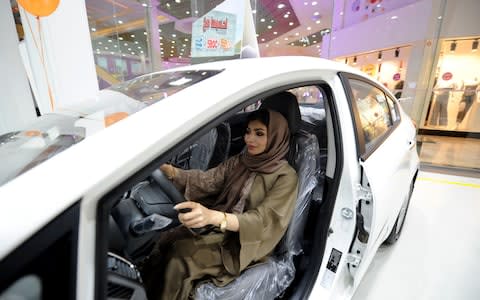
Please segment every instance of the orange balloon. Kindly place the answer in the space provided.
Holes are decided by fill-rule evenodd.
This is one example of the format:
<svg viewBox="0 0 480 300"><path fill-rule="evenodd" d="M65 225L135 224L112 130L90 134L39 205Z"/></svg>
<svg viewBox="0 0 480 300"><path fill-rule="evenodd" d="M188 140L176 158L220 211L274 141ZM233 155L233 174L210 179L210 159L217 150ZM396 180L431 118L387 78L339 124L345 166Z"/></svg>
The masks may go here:
<svg viewBox="0 0 480 300"><path fill-rule="evenodd" d="M57 8L60 0L17 0L20 5L27 11L33 15L40 17L48 16L49 15L53 13Z"/></svg>

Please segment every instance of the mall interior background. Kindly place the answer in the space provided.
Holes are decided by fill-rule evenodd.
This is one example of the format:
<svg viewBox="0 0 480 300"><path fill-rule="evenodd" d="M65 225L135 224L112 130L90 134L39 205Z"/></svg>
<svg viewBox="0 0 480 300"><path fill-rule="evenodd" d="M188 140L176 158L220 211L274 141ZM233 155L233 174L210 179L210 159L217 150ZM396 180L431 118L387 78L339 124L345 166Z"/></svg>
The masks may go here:
<svg viewBox="0 0 480 300"><path fill-rule="evenodd" d="M359 69L377 79L392 91L419 128L418 148L423 164L475 171L480 170L480 53L479 49L480 29L480 1L476 0L282 0L250 0L248 5L238 5L244 1L201 0L63 0L52 15L38 19L25 12L15 1L0 3L0 38L4 43L0 63L9 71L0 73L0 83L6 100L0 102L0 134L23 126L40 114L47 113L63 105L93 99L98 90L143 74L208 60L195 55L195 42L192 38L192 28L207 13L219 6L230 5L232 14L242 25L253 23L252 31L260 56L301 55L320 57L337 61ZM239 58L246 35L241 39L234 39L232 45L211 45L233 47L232 56L220 59Z"/></svg>

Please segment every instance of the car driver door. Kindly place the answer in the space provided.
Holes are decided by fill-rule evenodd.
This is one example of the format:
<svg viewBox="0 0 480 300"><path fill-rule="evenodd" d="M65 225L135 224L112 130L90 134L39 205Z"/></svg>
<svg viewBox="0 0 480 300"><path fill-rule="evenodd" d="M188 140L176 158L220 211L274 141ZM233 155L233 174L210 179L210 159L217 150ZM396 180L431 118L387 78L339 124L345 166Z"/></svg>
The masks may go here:
<svg viewBox="0 0 480 300"><path fill-rule="evenodd" d="M349 259L349 269L354 279L354 286L358 285L379 246L390 231L408 188L409 180L409 151L410 145L403 136L402 130L398 130L400 119L384 91L374 83L366 79L352 75L346 75L343 79L350 93L351 105L356 127L358 160L362 179L356 185L356 199L357 233L350 250Z"/></svg>

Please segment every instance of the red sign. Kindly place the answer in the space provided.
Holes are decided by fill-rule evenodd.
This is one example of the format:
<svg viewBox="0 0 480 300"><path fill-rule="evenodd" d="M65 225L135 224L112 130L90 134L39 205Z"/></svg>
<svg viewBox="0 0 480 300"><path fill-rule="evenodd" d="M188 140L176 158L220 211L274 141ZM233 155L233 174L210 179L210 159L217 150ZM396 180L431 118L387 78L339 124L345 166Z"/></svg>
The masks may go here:
<svg viewBox="0 0 480 300"><path fill-rule="evenodd" d="M393 80L396 81L400 80L401 76L401 74L399 73L395 73L393 76Z"/></svg>
<svg viewBox="0 0 480 300"><path fill-rule="evenodd" d="M452 80L453 74L450 72L446 72L442 75L442 79L446 81L450 80L451 78Z"/></svg>

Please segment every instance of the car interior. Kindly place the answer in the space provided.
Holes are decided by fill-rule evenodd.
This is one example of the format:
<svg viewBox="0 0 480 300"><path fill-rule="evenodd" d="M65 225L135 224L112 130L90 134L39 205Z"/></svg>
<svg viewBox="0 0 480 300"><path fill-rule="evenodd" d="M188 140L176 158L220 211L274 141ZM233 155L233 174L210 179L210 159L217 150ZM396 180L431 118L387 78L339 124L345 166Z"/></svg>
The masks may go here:
<svg viewBox="0 0 480 300"><path fill-rule="evenodd" d="M195 299L275 299L291 298L302 287L311 286L321 263L334 201L327 201L323 199L333 199L329 193L333 178L326 177L327 165L334 157L328 157L328 137L333 131L327 130L329 88L320 84L286 89L258 99L252 99L241 109L231 114L210 129L180 149L176 149L169 157L153 162L147 175L144 171L122 185L115 194L106 196L110 201L106 234L105 253L100 253L101 261L106 262L104 289L108 299L145 299L148 292L144 289L138 267L150 253L160 235L167 230L180 224L173 206L185 200L174 186L158 168L161 163L168 162L182 169L197 169L206 170L245 150L243 138L246 118L249 112L262 107L280 112L287 120L291 134L290 149L287 159L297 172L299 179L299 190L294 214L286 233L266 262L247 269L231 283L219 288L209 281L196 285ZM201 235L209 228L198 231Z"/></svg>

